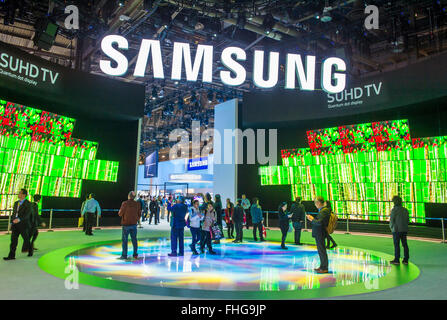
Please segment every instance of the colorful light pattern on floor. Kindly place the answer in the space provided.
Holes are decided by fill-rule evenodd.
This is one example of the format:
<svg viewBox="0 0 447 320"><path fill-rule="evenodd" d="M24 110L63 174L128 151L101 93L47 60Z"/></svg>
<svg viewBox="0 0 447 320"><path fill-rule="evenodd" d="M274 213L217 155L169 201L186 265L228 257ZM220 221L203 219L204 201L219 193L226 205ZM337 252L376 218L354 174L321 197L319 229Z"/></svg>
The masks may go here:
<svg viewBox="0 0 447 320"><path fill-rule="evenodd" d="M100 245L79 250L67 255L66 260L74 260L80 272L111 280L161 288L189 289L254 292L279 291L295 291L348 286L363 283L366 288L374 289L375 282L389 273L392 268L386 260L369 252L356 249L342 248L328 251L331 273L320 275L312 270L320 265L315 246L308 245L302 246L289 245L287 251L280 249L278 242L246 242L242 244L234 244L227 240L223 240L220 245L214 247L218 255L208 255L192 256L187 245L185 248L185 257L167 257L170 250L170 242L165 238L147 240L139 242L139 259L124 261L116 259L121 255L121 244ZM132 256L132 247L129 243L129 255ZM190 239L186 239L186 244L190 243Z"/></svg>

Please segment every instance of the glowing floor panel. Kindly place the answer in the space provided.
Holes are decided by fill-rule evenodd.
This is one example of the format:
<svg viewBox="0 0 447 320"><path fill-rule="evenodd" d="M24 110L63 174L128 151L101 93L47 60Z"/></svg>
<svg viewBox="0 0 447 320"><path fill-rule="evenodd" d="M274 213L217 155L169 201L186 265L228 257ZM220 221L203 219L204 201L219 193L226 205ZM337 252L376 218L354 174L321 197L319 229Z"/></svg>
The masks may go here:
<svg viewBox="0 0 447 320"><path fill-rule="evenodd" d="M331 273L319 275L312 270L320 265L315 246L289 246L289 251L281 250L277 243L248 242L243 244L234 244L225 240L214 247L218 255L207 254L196 256L187 251L184 257L169 257L170 244L165 238L154 241L143 241L139 243L140 259L125 261L116 259L121 255L121 244L97 246L75 252L69 257L73 257L80 272L115 280L154 286L189 289L218 290L264 291L301 290L349 285L360 282L369 281L385 276L392 269L387 261L367 252L342 248L334 251L329 251Z"/></svg>
<svg viewBox="0 0 447 320"><path fill-rule="evenodd" d="M419 275L419 270L414 265L397 267L388 264L391 257L382 253L353 248L338 248L334 250L328 250L330 274L317 274L313 269L319 267L319 258L315 246L311 245L297 246L289 245L287 250L281 250L278 242L247 242L236 244L226 240L214 246L217 255L204 254L194 257L188 247L190 239L185 240L185 257L169 257L170 243L166 238L157 238L139 241L139 259L117 260L121 253L121 242L100 243L62 249L46 255L39 262L40 267L46 271L60 277L66 277L67 265L76 266L80 276L80 282L90 285L133 292L190 297L229 298L289 298L324 297L363 293L387 289L411 281ZM129 243L129 257L133 252Z"/></svg>

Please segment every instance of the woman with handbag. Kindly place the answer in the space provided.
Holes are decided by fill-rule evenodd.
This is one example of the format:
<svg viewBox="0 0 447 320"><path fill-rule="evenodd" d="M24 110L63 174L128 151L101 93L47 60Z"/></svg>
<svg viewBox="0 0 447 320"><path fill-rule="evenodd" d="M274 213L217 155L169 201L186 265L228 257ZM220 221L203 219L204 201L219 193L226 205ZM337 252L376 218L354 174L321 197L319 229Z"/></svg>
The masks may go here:
<svg viewBox="0 0 447 320"><path fill-rule="evenodd" d="M288 214L287 209L287 202L282 202L279 207L278 209L279 215L279 224L282 235L281 246L282 249L286 250L289 249L285 246L285 242L289 229L289 219L291 218L292 214Z"/></svg>
<svg viewBox="0 0 447 320"><path fill-rule="evenodd" d="M228 197L226 201L225 216L225 221L227 226L228 236L229 239L234 239L234 227L233 220L234 206L231 202L229 198Z"/></svg>
<svg viewBox="0 0 447 320"><path fill-rule="evenodd" d="M206 211L202 226L202 236L200 244L200 253L203 254L205 245L207 245L209 254L213 255L217 253L213 251L212 247L211 234L212 230L211 229L217 219L215 210L212 203L208 202Z"/></svg>

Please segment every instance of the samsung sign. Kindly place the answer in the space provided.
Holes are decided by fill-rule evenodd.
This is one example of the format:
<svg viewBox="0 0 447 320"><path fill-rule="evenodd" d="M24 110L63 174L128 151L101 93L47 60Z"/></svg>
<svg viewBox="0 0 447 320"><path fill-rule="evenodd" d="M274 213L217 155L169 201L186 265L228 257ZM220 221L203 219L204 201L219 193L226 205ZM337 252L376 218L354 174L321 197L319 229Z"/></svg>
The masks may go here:
<svg viewBox="0 0 447 320"><path fill-rule="evenodd" d="M208 157L206 157L202 158L188 159L187 168L188 171L209 169L208 168Z"/></svg>
<svg viewBox="0 0 447 320"><path fill-rule="evenodd" d="M173 48L170 80L181 80L183 68L186 74L186 81L197 81L200 69L202 69L202 76L200 80L206 83L213 83L213 46L198 44L193 63L189 43L174 42ZM316 70L316 57L310 55L303 57L299 54L287 54L286 59L285 89L315 90ZM100 69L106 74L112 76L123 76L128 72L129 62L127 58L121 51L129 49L129 43L125 37L118 35L110 35L103 38L101 45L102 52L110 59L100 60ZM226 70L220 71L220 79L223 84L230 86L238 86L244 83L247 77L247 70L239 63L247 60L247 53L239 47L227 47L222 51L220 59ZM155 79L165 79L165 75L160 42L159 40L143 39L140 46L133 75L137 77L144 77L147 69L149 57L151 57L151 69ZM321 63L321 88L329 94L334 94L344 91L346 84L346 62L338 57L329 57ZM264 78L264 66L265 52L260 50L255 50L252 73L254 85L261 88L273 88L277 85L279 77L279 52L268 52L268 64L267 79Z"/></svg>

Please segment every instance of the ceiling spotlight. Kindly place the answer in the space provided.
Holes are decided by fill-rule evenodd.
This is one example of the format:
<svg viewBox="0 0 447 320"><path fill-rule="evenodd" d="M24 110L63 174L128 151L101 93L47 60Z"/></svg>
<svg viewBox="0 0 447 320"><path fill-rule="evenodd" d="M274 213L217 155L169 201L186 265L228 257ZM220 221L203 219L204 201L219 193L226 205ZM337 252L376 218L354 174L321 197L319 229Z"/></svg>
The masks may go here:
<svg viewBox="0 0 447 320"><path fill-rule="evenodd" d="M204 24L200 23L202 22L197 22L195 26L194 27L195 30L198 31L203 30L204 28Z"/></svg>
<svg viewBox="0 0 447 320"><path fill-rule="evenodd" d="M270 33L273 29L274 26L276 22L273 16L269 12L264 18L262 26L263 27L266 34L270 34Z"/></svg>
<svg viewBox="0 0 447 320"><path fill-rule="evenodd" d="M330 12L332 9L332 7L326 7L323 9L323 13L320 19L322 22L326 23L332 21L332 18Z"/></svg>
<svg viewBox="0 0 447 320"><path fill-rule="evenodd" d="M125 5L126 0L119 0L118 3L119 6L122 7Z"/></svg>

